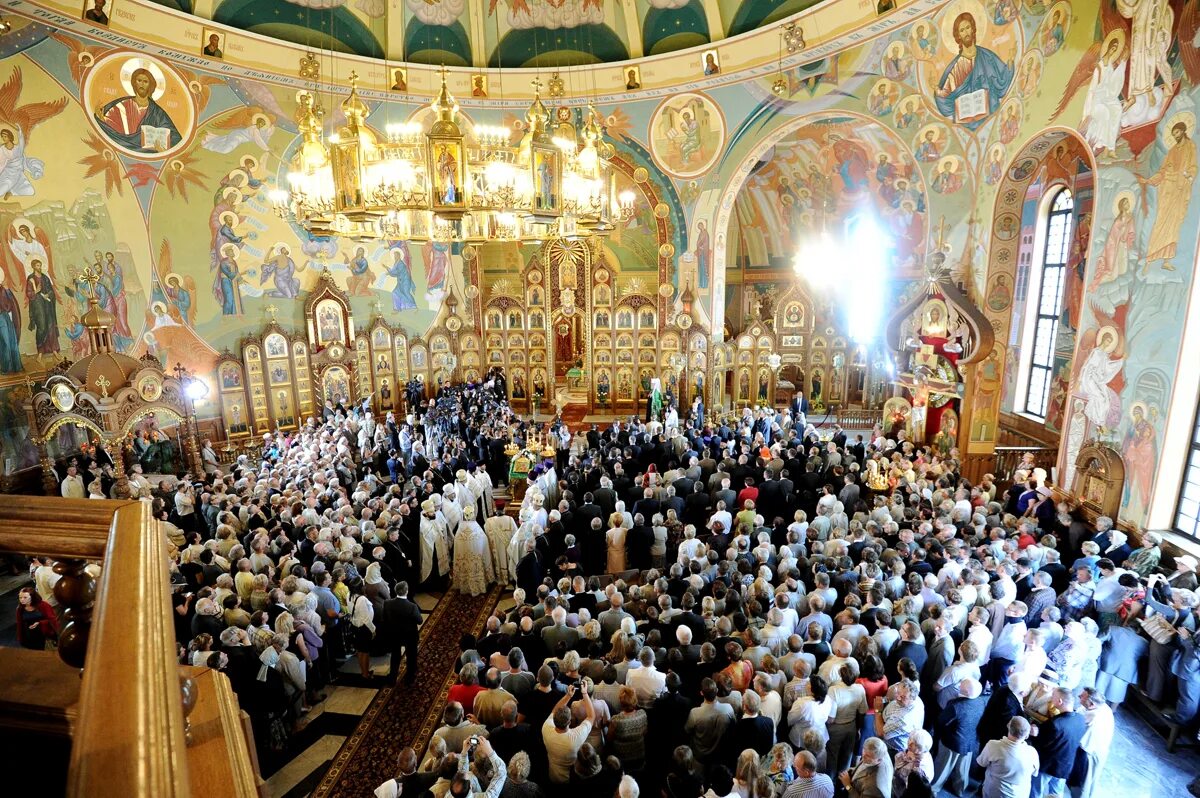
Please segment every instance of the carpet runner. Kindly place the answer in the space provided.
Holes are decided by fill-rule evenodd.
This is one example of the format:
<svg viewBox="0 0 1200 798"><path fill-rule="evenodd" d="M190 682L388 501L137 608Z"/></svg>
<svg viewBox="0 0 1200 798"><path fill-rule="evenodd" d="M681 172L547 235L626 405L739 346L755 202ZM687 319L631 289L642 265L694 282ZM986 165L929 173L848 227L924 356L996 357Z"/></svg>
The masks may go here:
<svg viewBox="0 0 1200 798"><path fill-rule="evenodd" d="M501 587L495 586L489 593L469 598L451 590L443 597L421 627L418 660L418 679L412 687L402 683L406 668L402 664L397 684L382 687L357 726L340 749L313 794L318 798L357 798L372 795L375 787L394 775L398 752L408 745L422 753L440 720L447 693L455 678L459 639L465 632L481 635L487 617L499 602Z"/></svg>
<svg viewBox="0 0 1200 798"><path fill-rule="evenodd" d="M582 424L584 417L588 415L588 405L581 403L573 403L565 406L562 413L563 420L574 433Z"/></svg>

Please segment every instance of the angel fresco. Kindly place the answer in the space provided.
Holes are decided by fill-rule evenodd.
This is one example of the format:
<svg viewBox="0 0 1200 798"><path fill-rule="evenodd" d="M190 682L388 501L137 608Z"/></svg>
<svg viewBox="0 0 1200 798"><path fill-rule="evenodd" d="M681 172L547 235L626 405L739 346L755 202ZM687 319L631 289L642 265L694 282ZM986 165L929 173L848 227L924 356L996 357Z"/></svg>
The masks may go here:
<svg viewBox="0 0 1200 798"><path fill-rule="evenodd" d="M8 258L4 259L7 267L5 277L9 285L19 285L23 284L34 260L41 261L52 280L57 281L49 238L44 230L23 217L15 220L10 227L8 233L8 249L18 262L10 263Z"/></svg>
<svg viewBox="0 0 1200 798"><path fill-rule="evenodd" d="M211 124L214 130L228 132L218 133L211 130L205 133L200 146L207 151L223 154L227 154L246 144L252 144L263 153L270 152L270 140L276 129L272 118L259 108L251 106Z"/></svg>
<svg viewBox="0 0 1200 798"><path fill-rule="evenodd" d="M415 285L412 278L410 265L411 257L407 241L398 241L388 245L392 256L392 263L385 273L396 281L392 291L393 310L397 311L417 308L415 297Z"/></svg>
<svg viewBox="0 0 1200 798"><path fill-rule="evenodd" d="M34 128L39 124L61 113L67 103L67 98L63 97L52 101L18 104L24 83L20 68L16 67L0 89L0 195L6 200L13 196L34 196L35 189L31 181L42 178L44 167L42 160L27 155L28 142Z"/></svg>

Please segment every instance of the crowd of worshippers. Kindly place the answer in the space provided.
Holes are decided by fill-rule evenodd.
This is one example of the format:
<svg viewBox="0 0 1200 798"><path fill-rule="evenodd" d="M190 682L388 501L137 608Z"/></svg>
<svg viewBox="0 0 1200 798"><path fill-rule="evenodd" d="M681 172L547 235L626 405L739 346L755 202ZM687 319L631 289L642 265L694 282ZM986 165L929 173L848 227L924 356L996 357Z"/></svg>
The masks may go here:
<svg viewBox="0 0 1200 798"><path fill-rule="evenodd" d="M416 639L421 610L410 600L423 571L440 589L449 586L450 551L455 551L453 587L465 593L486 591L493 578L489 544L481 526L495 511L491 474L507 475L504 449L510 437L528 434L504 400L503 387L490 378L481 384L442 387L430 401L417 396L408 417L391 413L377 420L363 404L328 403L323 412L294 431L264 435L260 454L153 484L140 470L129 475L133 494L150 502L167 538L172 564L174 625L182 663L220 668L228 674L241 706L251 717L259 751L283 753L296 728L335 681L354 678L338 671L343 662L355 657L361 678L379 682L370 671L370 656L392 651L392 641L411 641L404 681L416 680ZM434 529L439 538L422 540L422 505L437 495L440 518L452 518L455 524ZM51 563L35 563L35 584L40 597L53 601Z"/></svg>
<svg viewBox="0 0 1200 798"><path fill-rule="evenodd" d="M176 634L183 661L224 669L252 720L260 751L280 749L350 655L369 680L371 654L391 653L390 676L415 681L418 613L408 596L421 588L483 594L494 582L515 584L516 608L491 619L479 641L465 640L460 678L427 752L403 751L396 776L379 788L412 794L559 794L566 783L593 794L789 796L965 794L980 782L985 796L1065 795L1068 781L1091 794L1114 733L1112 709L1135 683L1153 701L1171 705L1173 722L1194 727L1200 695L1200 662L1194 646L1195 562L1182 556L1164 570L1159 538L1147 533L1137 549L1107 518L1088 525L1077 508L1056 500L1030 463L1001 494L990 475L973 486L959 476L957 459L875 431L852 441L836 426L829 441L789 410L759 409L705 423L696 411L683 424L635 419L574 432L559 422L538 431L511 413L497 379L480 384L442 387L432 402L420 398L407 417L375 419L364 406L330 407L296 431L265 436L261 455L155 487L135 474L133 486L152 502L172 547ZM507 479L509 441L523 447L527 435L557 451L531 471L518 519L497 512L492 490ZM40 598L53 601L51 563L36 562L35 585Z"/></svg>
<svg viewBox="0 0 1200 798"><path fill-rule="evenodd" d="M427 751L405 750L375 795L593 795L742 796L964 796L979 791L988 798L1094 795L1115 732L1114 710L1134 684L1155 702L1173 702L1172 721L1195 728L1200 666L1193 643L1196 561L1181 556L1163 572L1161 541L1151 533L1136 550L1106 517L1089 526L1076 506L1055 500L1041 471L1027 464L1002 494L990 476L973 486L960 479L957 460L874 432L870 441L820 440L815 430L768 409L710 427L654 428L637 420L579 433L565 462L545 463L557 476L549 492L539 480L526 493L514 546L492 548L496 558L516 552L514 608L489 618L483 636L463 638L459 674ZM875 491L858 478L866 472L890 475Z"/></svg>

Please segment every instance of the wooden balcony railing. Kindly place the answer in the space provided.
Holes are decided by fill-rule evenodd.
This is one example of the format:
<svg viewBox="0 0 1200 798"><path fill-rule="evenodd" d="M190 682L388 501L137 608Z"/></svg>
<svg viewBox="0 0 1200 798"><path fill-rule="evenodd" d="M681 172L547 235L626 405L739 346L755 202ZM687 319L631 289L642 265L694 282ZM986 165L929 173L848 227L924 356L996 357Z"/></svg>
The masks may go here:
<svg viewBox="0 0 1200 798"><path fill-rule="evenodd" d="M1011 485L1013 473L1026 454L1033 454L1035 467L1043 468L1050 474L1056 465L1058 451L1056 447L1024 446L997 446L993 453L980 455L967 455L963 461L963 476L972 482L978 482L984 474L992 474L1001 491Z"/></svg>
<svg viewBox="0 0 1200 798"><path fill-rule="evenodd" d="M176 660L165 539L144 502L73 500L48 497L6 496L0 507L0 552L47 556L57 560L56 571L64 575L54 590L68 621L60 638L60 657L71 666L82 660L82 681L71 670L47 659L44 652L8 651L0 689L20 693L21 673L58 675L65 690L71 686L61 675L69 674L78 685L78 704L66 709L45 706L46 723L62 715L61 731L70 737L70 762L66 794L80 798L108 795L184 798L193 795L255 796L259 788L227 678L214 672L203 681L211 693L211 715L221 724L222 746L186 746L180 684L181 670ZM9 724L17 707L26 719L12 724L29 728L29 719L40 715L26 696L19 705L0 693L0 724ZM83 571L84 562L101 562L101 574L96 584ZM192 772L198 769L225 776L195 781Z"/></svg>

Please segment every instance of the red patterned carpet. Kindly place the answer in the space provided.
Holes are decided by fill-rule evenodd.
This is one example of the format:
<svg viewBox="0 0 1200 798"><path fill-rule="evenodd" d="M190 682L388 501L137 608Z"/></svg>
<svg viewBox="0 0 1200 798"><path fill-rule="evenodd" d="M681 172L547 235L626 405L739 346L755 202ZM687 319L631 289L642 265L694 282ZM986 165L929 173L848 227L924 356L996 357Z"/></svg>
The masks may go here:
<svg viewBox="0 0 1200 798"><path fill-rule="evenodd" d="M393 775L398 752L409 744L419 752L423 750L440 720L449 687L453 684L460 635L469 632L480 635L487 617L499 601L501 589L495 586L489 593L476 597L466 597L452 591L444 596L423 624L420 635L418 680L413 687L405 687L402 683L382 688L364 714L361 721L336 755L313 795L319 798L357 798L372 795L375 787Z"/></svg>
<svg viewBox="0 0 1200 798"><path fill-rule="evenodd" d="M588 413L588 408L586 404L582 403L573 403L565 406L562 415L563 420L568 426L573 431L577 430L582 423L583 419Z"/></svg>

